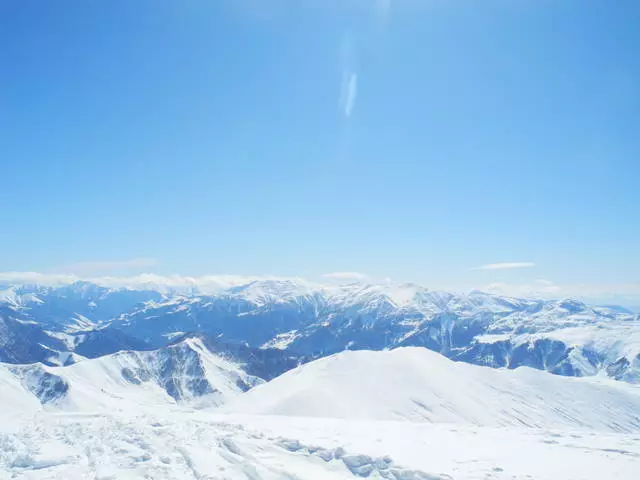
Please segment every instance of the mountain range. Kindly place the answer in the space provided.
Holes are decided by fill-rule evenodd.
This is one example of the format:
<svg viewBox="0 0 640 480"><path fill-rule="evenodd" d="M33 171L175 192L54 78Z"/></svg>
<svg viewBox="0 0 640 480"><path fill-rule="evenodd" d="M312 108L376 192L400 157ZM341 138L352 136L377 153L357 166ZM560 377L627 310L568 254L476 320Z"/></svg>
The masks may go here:
<svg viewBox="0 0 640 480"><path fill-rule="evenodd" d="M0 286L0 361L18 364L40 362L46 365L69 365L85 358L96 358L122 351L144 351L165 348L186 335L199 335L218 350L237 354L240 347L256 351L281 351L299 363L346 350L381 350L406 346L426 347L454 360L486 366L513 368L527 366L565 376L603 375L631 383L640 381L640 316L613 306L591 306L573 299L548 300L513 298L475 291L468 294L435 291L412 284L373 284L317 285L301 280L267 279L221 287L207 295L192 289L188 292L150 285L156 289L113 288L84 281L59 287L32 285ZM280 367L265 365L260 377L268 379L281 372Z"/></svg>
<svg viewBox="0 0 640 480"><path fill-rule="evenodd" d="M316 285L300 280L256 279L245 282L220 283L207 291L150 284L137 288L82 282L62 286L10 285L0 287L0 475L6 478L300 479L473 480L635 478L640 464L640 317L615 306L591 306L572 299L547 300L512 298L480 292L465 294L435 291L411 284L376 284Z"/></svg>

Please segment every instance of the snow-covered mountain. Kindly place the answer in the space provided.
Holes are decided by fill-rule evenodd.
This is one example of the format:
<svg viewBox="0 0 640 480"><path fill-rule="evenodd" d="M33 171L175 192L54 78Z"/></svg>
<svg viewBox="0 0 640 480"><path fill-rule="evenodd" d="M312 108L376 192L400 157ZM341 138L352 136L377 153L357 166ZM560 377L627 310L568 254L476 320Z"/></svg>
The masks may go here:
<svg viewBox="0 0 640 480"><path fill-rule="evenodd" d="M11 365L0 369L0 478L53 478L223 478L243 480L319 479L457 480L530 478L535 480L611 478L634 479L640 466L640 393L637 386L604 378L568 378L526 368L513 371L458 363L423 348L400 348L390 351L343 352L308 363L245 392L236 388L238 379L247 382L246 372L207 350L199 337L190 337L156 352L124 352L63 367ZM172 379L176 390L187 394L178 403L168 392L166 379ZM196 409L191 407L213 405L225 400L223 407ZM220 391L217 395L201 385L203 381Z"/></svg>
<svg viewBox="0 0 640 480"><path fill-rule="evenodd" d="M622 432L640 432L640 387L602 378L566 378L527 368L515 370L496 369L452 361L441 355L423 348L403 347L389 351L345 351L301 366L232 400L223 410L230 413L337 418L356 420L406 420L420 422L470 424L480 426L543 428L586 428L599 431Z"/></svg>
<svg viewBox="0 0 640 480"><path fill-rule="evenodd" d="M44 329L42 324L27 310L14 306L0 304L0 362L14 363L19 364L41 362L47 365L68 365L84 358L93 358L123 350L148 350L153 348L143 341L127 335L117 329L98 327L83 331L74 331L70 333L66 333Z"/></svg>
<svg viewBox="0 0 640 480"><path fill-rule="evenodd" d="M94 359L89 359L68 366L58 367L47 366L40 363L25 365L0 364L1 378L15 389L16 379L21 385L20 398L27 392L37 399L43 408L67 411L95 411L114 410L173 404L181 404L215 406L265 381L261 378L248 374L244 369L246 363L234 363L229 354L225 356L213 353L206 347L202 339L189 337L174 344L155 351L124 351Z"/></svg>
<svg viewBox="0 0 640 480"><path fill-rule="evenodd" d="M83 282L62 287L6 287L4 306L25 322L33 321L51 341L28 342L32 335L12 335L26 342L20 355L4 355L5 361L19 363L47 360L39 344L53 351L51 364L59 363L58 357L73 362L68 352L92 358L122 350L142 350L166 346L185 333L202 333L227 344L244 345L253 348L278 348L298 357L315 358L350 349L378 350L403 346L423 346L456 360L488 366L513 368L527 366L567 376L605 375L629 382L640 380L640 317L617 308L590 306L572 299L552 300L520 299L475 292L464 294L434 291L412 284L378 284L318 285L295 279L264 279L218 286L206 296L194 287L188 295L183 288L180 293L148 284L139 290L101 286ZM0 352L8 344L0 331ZM19 342L11 342L13 351Z"/></svg>
<svg viewBox="0 0 640 480"><path fill-rule="evenodd" d="M42 362L52 364L66 364L71 357L68 345L60 338L43 330L39 323L10 306L0 304L0 362L17 363L23 363Z"/></svg>
<svg viewBox="0 0 640 480"><path fill-rule="evenodd" d="M109 325L155 345L162 345L173 331L199 331L223 338L228 342L245 343L254 347L272 347L317 357L349 349L381 349L402 346L423 346L454 359L488 366L516 368L523 365L571 376L593 375L602 372L617 379L635 382L640 378L640 317L603 307L591 307L574 300L545 301L509 298L476 292L465 295L433 291L413 285L373 285L355 284L336 287L311 287L302 283L269 281L258 282L224 291L212 296L180 297L157 303L149 302L144 308L122 315Z"/></svg>
<svg viewBox="0 0 640 480"><path fill-rule="evenodd" d="M148 301L157 301L163 298L162 294L154 290L135 290L120 288L111 288L84 281L79 281L73 284L56 287L36 285L10 285L0 286L0 301L33 317L46 330L68 333L90 330L120 314L132 310Z"/></svg>

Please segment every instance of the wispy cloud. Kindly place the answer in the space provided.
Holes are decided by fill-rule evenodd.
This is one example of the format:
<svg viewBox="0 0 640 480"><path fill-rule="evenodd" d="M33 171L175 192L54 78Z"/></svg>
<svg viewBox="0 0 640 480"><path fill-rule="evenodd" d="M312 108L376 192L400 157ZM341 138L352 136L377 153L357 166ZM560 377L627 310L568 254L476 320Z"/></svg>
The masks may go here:
<svg viewBox="0 0 640 480"><path fill-rule="evenodd" d="M150 258L136 258L127 260L105 261L88 261L59 266L48 272L0 272L0 284L36 284L56 286L70 284L82 280L99 280L103 283L109 283L109 279L115 278L104 276L116 274L125 275L156 266L157 260ZM130 279L135 277L120 277ZM144 274L137 277L142 278Z"/></svg>
<svg viewBox="0 0 640 480"><path fill-rule="evenodd" d="M56 286L70 284L82 279L78 276L65 274L52 274L36 272L0 272L0 284L32 284Z"/></svg>
<svg viewBox="0 0 640 480"><path fill-rule="evenodd" d="M323 286L297 277L221 275L210 275L195 277L180 275L160 275L149 273L130 276L100 276L31 272L0 272L0 286L22 284L33 284L51 286L61 286L84 280L108 287L142 290L151 289L167 293L199 291L204 294L212 294L221 290L259 280L290 280L300 284L311 286ZM640 284L558 284L548 279L539 279L532 282L515 284L507 283L494 283L474 288L486 292L516 297L531 298L544 298L548 299L569 297L578 298L592 304L617 304L637 308L640 313ZM393 283L390 279L376 280L365 274L357 272L335 272L321 275L326 281L346 282L363 281L382 284ZM457 290L451 285L448 290Z"/></svg>
<svg viewBox="0 0 640 480"><path fill-rule="evenodd" d="M110 261L91 261L79 262L55 268L55 271L73 274L82 275L110 272L121 270L133 270L153 267L157 264L157 260L150 258L133 258L135 259Z"/></svg>
<svg viewBox="0 0 640 480"><path fill-rule="evenodd" d="M358 96L359 68L358 67L358 50L354 36L351 31L347 31L343 37L341 49L342 74L339 101L339 107L341 112L346 119L349 119L353 114ZM366 8L368 15L372 12L376 23L381 30L385 30L390 20L392 0L369 0L361 4Z"/></svg>
<svg viewBox="0 0 640 480"><path fill-rule="evenodd" d="M343 108L343 112L346 117L350 117L353 111L357 97L357 81L358 77L356 73L350 73L346 79L345 96Z"/></svg>
<svg viewBox="0 0 640 480"><path fill-rule="evenodd" d="M331 272L333 273L328 273L321 275L324 278L338 280L363 280L369 277L367 275L362 273L356 272Z"/></svg>
<svg viewBox="0 0 640 480"><path fill-rule="evenodd" d="M496 270L511 269L530 268L535 266L535 264L531 262L502 262L498 263L493 263L480 266L473 269L480 270Z"/></svg>
<svg viewBox="0 0 640 480"><path fill-rule="evenodd" d="M519 284L513 284L498 282L493 283L483 286L480 290L492 293L517 297L549 297L560 296L569 294L570 288L562 287L548 280L540 279L531 283Z"/></svg>
<svg viewBox="0 0 640 480"><path fill-rule="evenodd" d="M357 58L355 44L352 35L348 33L343 37L342 48L342 76L339 103L340 110L347 119L352 115L356 103L358 90Z"/></svg>
<svg viewBox="0 0 640 480"><path fill-rule="evenodd" d="M551 280L539 279L532 282L515 284L507 283L494 283L480 287L480 290L492 293L517 297L561 298L568 297L580 298L593 303L611 303L639 307L640 303L640 284L557 284Z"/></svg>
<svg viewBox="0 0 640 480"><path fill-rule="evenodd" d="M391 10L391 0L375 0L375 8L377 19L380 25L384 28L388 24L390 16Z"/></svg>
<svg viewBox="0 0 640 480"><path fill-rule="evenodd" d="M127 276L100 276L31 272L0 272L0 285L9 285L32 284L47 286L60 286L72 284L79 281L88 281L105 287L126 288L137 290L151 289L155 290L180 291L189 291L196 289L204 293L211 293L234 286L241 285L260 280L291 280L301 283L309 283L302 279L293 277L278 277L266 275L252 276L231 275L227 274L219 275L207 275L195 277L183 275L161 275L149 273Z"/></svg>

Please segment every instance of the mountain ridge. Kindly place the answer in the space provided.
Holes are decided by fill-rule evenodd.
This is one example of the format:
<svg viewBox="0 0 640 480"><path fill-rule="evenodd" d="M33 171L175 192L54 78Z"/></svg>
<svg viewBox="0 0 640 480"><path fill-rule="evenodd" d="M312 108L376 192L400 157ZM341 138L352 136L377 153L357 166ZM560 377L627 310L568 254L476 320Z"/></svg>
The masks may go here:
<svg viewBox="0 0 640 480"><path fill-rule="evenodd" d="M125 410L145 405L149 407L177 404L185 404L192 407L215 406L265 381L246 372L243 366L229 355L223 356L208 349L199 337L189 337L161 349L148 351L123 351L65 366L49 366L39 363L24 365L0 364L0 379L9 386L19 381L23 388L22 397L26 393L33 395L45 409L77 411L108 410Z"/></svg>
<svg viewBox="0 0 640 480"><path fill-rule="evenodd" d="M602 431L631 433L640 432L640 387L602 378L569 378L551 375L534 369L502 370L456 362L421 347L401 347L390 351L344 351L300 366L233 399L221 408L224 413L331 418L354 420L399 420L416 422L470 424L480 426L507 427L589 429Z"/></svg>
<svg viewBox="0 0 640 480"><path fill-rule="evenodd" d="M508 297L475 291L465 294L431 290L415 284L370 284L359 282L340 285L317 285L305 281L252 278L249 282L218 286L215 294L190 294L106 287L85 282L59 287L10 287L12 294L0 315L23 318L39 328L47 341L37 343L48 347L54 365L60 357L72 362L71 353L84 357L95 357L121 350L162 348L186 333L202 334L230 345L236 344L255 349L275 348L310 359L328 355L347 349L379 350L404 346L423 346L456 360L488 366L513 368L528 366L566 376L604 375L632 383L640 380L640 316L609 307L590 306L575 299L548 300ZM24 355L14 362L47 361L45 353L41 352L31 359ZM8 349L0 333L0 351Z"/></svg>

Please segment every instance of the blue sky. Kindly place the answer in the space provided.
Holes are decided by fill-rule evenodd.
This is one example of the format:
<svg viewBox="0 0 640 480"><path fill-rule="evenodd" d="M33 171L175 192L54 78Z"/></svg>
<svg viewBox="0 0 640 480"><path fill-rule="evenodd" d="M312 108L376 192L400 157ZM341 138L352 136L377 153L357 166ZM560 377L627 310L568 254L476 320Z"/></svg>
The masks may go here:
<svg viewBox="0 0 640 480"><path fill-rule="evenodd" d="M433 287L466 289L494 284L507 285L513 291L547 285L569 292L640 294L640 54L640 3L635 0L473 0L219 1L113 0L108 2L11 0L0 3L0 140L2 227L0 234L0 270L75 273L90 275L150 273L197 275L221 273L317 276L330 272L363 272L372 277L414 281Z"/></svg>

